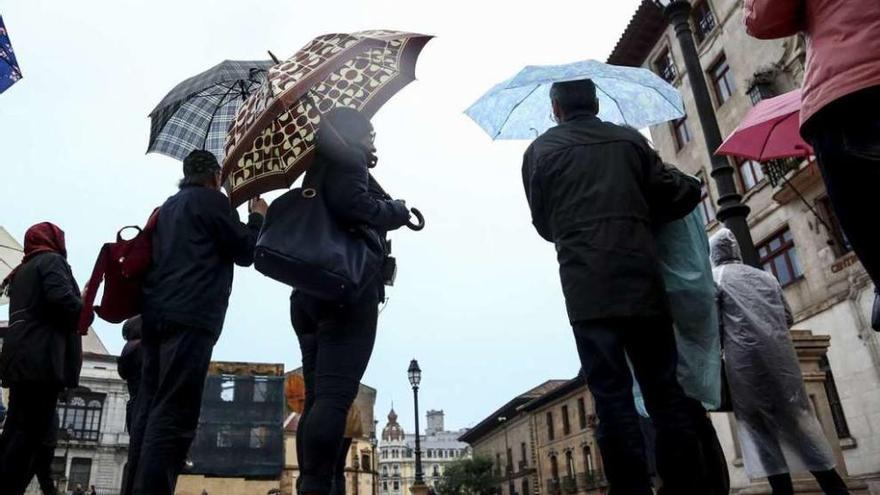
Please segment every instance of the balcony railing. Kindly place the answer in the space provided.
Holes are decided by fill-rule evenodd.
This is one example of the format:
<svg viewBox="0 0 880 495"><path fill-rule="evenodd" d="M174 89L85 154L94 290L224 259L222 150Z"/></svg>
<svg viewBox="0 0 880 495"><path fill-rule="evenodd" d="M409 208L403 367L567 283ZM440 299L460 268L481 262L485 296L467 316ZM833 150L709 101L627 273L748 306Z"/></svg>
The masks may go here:
<svg viewBox="0 0 880 495"><path fill-rule="evenodd" d="M562 489L564 493L568 494L572 494L577 492L577 485L575 477L570 476L566 476L562 478Z"/></svg>
<svg viewBox="0 0 880 495"><path fill-rule="evenodd" d="M596 470L588 473L581 473L577 474L577 486L582 490L590 490L598 488L607 484L602 473Z"/></svg>
<svg viewBox="0 0 880 495"><path fill-rule="evenodd" d="M561 495L561 487L559 479L552 479L547 481L547 491L549 495Z"/></svg>

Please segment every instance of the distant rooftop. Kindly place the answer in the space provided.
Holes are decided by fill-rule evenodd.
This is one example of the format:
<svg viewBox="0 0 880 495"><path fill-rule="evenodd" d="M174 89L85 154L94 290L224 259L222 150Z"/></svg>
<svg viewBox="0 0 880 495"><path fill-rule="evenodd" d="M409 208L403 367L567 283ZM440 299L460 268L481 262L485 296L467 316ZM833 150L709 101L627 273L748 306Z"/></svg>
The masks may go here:
<svg viewBox="0 0 880 495"><path fill-rule="evenodd" d="M488 416L474 427L468 430L458 438L460 441L472 444L492 431L498 426L498 418L503 416L506 417L511 417L517 413L518 408L553 391L569 381L556 379L547 381L515 397Z"/></svg>
<svg viewBox="0 0 880 495"><path fill-rule="evenodd" d="M616 65L639 67L643 65L650 52L656 44L668 26L661 9L651 0L642 0L624 32L619 39L607 62Z"/></svg>

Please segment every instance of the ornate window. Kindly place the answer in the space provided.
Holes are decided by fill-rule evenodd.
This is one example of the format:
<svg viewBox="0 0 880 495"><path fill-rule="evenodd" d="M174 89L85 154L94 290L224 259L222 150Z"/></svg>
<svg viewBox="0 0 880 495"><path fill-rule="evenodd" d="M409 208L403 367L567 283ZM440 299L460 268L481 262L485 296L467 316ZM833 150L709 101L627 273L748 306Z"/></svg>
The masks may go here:
<svg viewBox="0 0 880 495"><path fill-rule="evenodd" d="M702 43L716 27L716 20L707 0L705 0L693 5L691 16L694 26L694 34L698 43Z"/></svg>
<svg viewBox="0 0 880 495"><path fill-rule="evenodd" d="M756 247L760 258L760 263L765 270L772 273L783 287L795 282L803 276L803 271L795 245L793 237L788 227L785 228L764 241Z"/></svg>
<svg viewBox="0 0 880 495"><path fill-rule="evenodd" d="M762 166L759 162L752 160L743 160L738 163L737 167L742 187L744 192L748 192L764 180L765 177L763 171Z"/></svg>
<svg viewBox="0 0 880 495"><path fill-rule="evenodd" d="M97 442L99 439L103 408L104 394L93 393L85 389L76 389L69 395L66 402L60 402L57 408L60 428L60 438L80 441Z"/></svg>
<svg viewBox="0 0 880 495"><path fill-rule="evenodd" d="M569 413L567 405L563 405L561 409L562 418L563 432L564 435L569 435L571 430L570 425Z"/></svg>
<svg viewBox="0 0 880 495"><path fill-rule="evenodd" d="M91 480L92 459L74 457L71 461L68 485L75 487L80 484L83 487L89 487Z"/></svg>
<svg viewBox="0 0 880 495"><path fill-rule="evenodd" d="M587 475L590 476L594 473L594 462L590 445L584 445L583 448L584 464L584 468Z"/></svg>
<svg viewBox="0 0 880 495"><path fill-rule="evenodd" d="M725 56L722 54L716 63L710 68L709 72L717 103L719 107L729 100L734 93L736 85Z"/></svg>
<svg viewBox="0 0 880 495"><path fill-rule="evenodd" d="M677 76L677 73L670 49L666 46L654 60L653 64L655 70L660 77L670 83L674 81Z"/></svg>
<svg viewBox="0 0 880 495"><path fill-rule="evenodd" d="M692 134L687 122L687 117L686 115L680 119L671 122L673 136L674 136L676 146L676 150L679 151L685 147L692 139Z"/></svg>
<svg viewBox="0 0 880 495"><path fill-rule="evenodd" d="M823 355L820 361L820 370L826 374L826 378L824 385L828 399L836 432L839 439L848 438L851 436L847 421L843 409L842 402L838 393L827 355Z"/></svg>
<svg viewBox="0 0 880 495"><path fill-rule="evenodd" d="M587 419L585 401L583 397L577 398L578 417L579 425L582 430L587 428Z"/></svg>
<svg viewBox="0 0 880 495"><path fill-rule="evenodd" d="M551 471L552 479L555 480L559 480L559 470L557 457L554 455L550 457L551 465Z"/></svg>
<svg viewBox="0 0 880 495"><path fill-rule="evenodd" d="M708 186L702 173L697 176L699 177L701 184L701 199L699 207L705 224L707 225L715 220L715 207L710 194Z"/></svg>

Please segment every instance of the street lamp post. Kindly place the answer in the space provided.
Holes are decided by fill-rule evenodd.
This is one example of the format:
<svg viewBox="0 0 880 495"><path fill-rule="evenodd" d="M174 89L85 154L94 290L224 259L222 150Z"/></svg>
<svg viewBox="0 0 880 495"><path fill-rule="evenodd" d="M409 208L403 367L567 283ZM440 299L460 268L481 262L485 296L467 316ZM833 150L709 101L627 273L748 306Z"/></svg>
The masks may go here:
<svg viewBox="0 0 880 495"><path fill-rule="evenodd" d="M412 359L408 369L408 377L413 390L414 398L415 428L415 478L412 492L427 492L422 469L419 422L418 391L421 379L421 372L417 360Z"/></svg>
<svg viewBox="0 0 880 495"><path fill-rule="evenodd" d="M703 72L689 20L692 6L688 0L654 0L655 4L662 8L666 19L674 27L684 59L688 77L694 96L699 118L710 159L712 170L711 175L715 181L719 192L717 217L733 232L738 242L744 260L747 264L757 267L761 264L748 227L747 218L750 210L748 206L742 203L742 197L737 190L733 175L734 171L727 159L714 153L722 145L722 138Z"/></svg>

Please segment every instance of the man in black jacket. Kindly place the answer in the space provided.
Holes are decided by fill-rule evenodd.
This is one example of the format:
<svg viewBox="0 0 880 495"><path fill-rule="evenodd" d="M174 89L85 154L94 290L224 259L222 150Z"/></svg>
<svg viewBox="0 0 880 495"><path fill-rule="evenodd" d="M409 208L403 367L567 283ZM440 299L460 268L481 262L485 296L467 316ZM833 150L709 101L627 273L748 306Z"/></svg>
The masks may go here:
<svg viewBox="0 0 880 495"><path fill-rule="evenodd" d="M598 438L607 476L615 495L648 495L652 493L639 421L633 399L629 356L657 432L658 469L666 494L707 494L693 413L696 402L686 397L676 379L676 348L652 231L653 224L679 218L693 210L700 198L699 181L663 164L639 132L599 120L595 86L589 79L554 84L551 90L552 109L559 124L542 135L524 153L523 180L535 228L543 238L555 244L566 303L584 373L595 400L599 419Z"/></svg>
<svg viewBox="0 0 880 495"><path fill-rule="evenodd" d="M254 247L267 207L263 200L251 201L248 225L240 223L226 196L220 192L221 180L219 163L210 152L199 150L191 153L183 162L184 176L178 193L168 199L159 210L158 221L153 237L152 265L144 285L142 344L143 372L132 425L127 477L124 489L125 494L172 495L197 427L203 388L214 344L221 333L232 285L233 265L248 266L252 264Z"/></svg>

